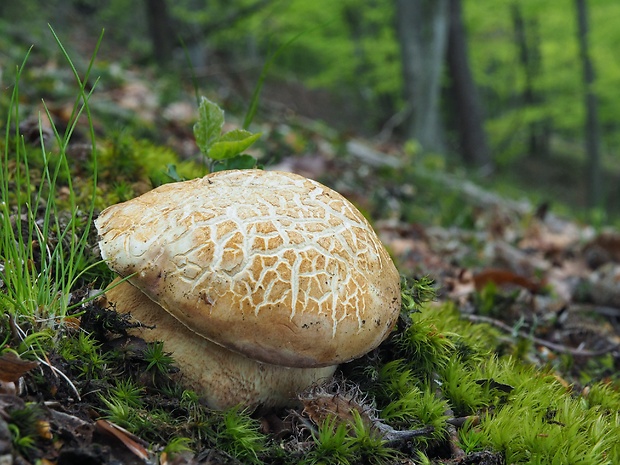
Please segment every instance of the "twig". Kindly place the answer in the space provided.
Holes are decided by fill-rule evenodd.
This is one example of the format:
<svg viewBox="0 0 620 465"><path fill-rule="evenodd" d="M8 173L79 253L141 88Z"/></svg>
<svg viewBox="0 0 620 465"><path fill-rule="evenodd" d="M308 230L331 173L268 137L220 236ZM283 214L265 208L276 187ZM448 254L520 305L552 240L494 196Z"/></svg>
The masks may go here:
<svg viewBox="0 0 620 465"><path fill-rule="evenodd" d="M456 459L463 457L466 455L465 451L459 446L458 431L454 424L447 422L446 428L448 435L448 441L451 454L451 458ZM441 389L438 373L433 373L433 383L436 385L435 394L438 399L444 399L443 391ZM453 410L448 406L444 414L448 417L454 417Z"/></svg>
<svg viewBox="0 0 620 465"><path fill-rule="evenodd" d="M615 344L603 349L595 350L591 350L568 347L568 346L551 342L529 334L524 331L520 330L516 332L519 337L530 340L536 344L540 345L559 353L568 354L576 356L589 357L594 357L606 354L620 347L620 344ZM468 314L462 314L462 317L476 323L486 323L509 333L515 333L514 329L514 328L497 319L484 316Z"/></svg>
<svg viewBox="0 0 620 465"><path fill-rule="evenodd" d="M60 375L60 377L64 379L72 389L76 395L78 401L81 401L81 397L76 387L70 379L59 369L55 367L49 362L45 360L36 354L35 353L35 358L42 364L48 367L56 376Z"/></svg>
<svg viewBox="0 0 620 465"><path fill-rule="evenodd" d="M428 436L436 430L433 426L429 426L414 430L396 430L382 423L381 423L385 428L379 428L385 440L388 444L395 444L404 442L420 436Z"/></svg>
<svg viewBox="0 0 620 465"><path fill-rule="evenodd" d="M472 416L458 417L448 418L445 422L457 428L461 428L469 420L471 425L478 425L480 421L480 415L470 415Z"/></svg>

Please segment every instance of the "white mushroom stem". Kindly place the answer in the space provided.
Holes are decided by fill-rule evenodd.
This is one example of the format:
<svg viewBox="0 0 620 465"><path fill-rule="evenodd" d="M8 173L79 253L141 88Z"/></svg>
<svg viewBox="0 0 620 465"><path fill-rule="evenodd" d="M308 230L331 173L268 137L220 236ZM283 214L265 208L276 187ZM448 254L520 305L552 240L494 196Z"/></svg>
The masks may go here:
<svg viewBox="0 0 620 465"><path fill-rule="evenodd" d="M205 399L208 406L220 410L237 405L241 405L254 407L260 405L277 407L295 404L296 395L321 379L331 378L337 366L314 368L293 368L261 363L222 347L200 336L182 324L131 284L124 282L106 291L107 300L114 304L119 313L130 314L141 323L155 328L141 328L130 331L132 335L139 336L148 342L163 341L165 351L172 353L182 375L182 384L188 388L194 390Z"/></svg>

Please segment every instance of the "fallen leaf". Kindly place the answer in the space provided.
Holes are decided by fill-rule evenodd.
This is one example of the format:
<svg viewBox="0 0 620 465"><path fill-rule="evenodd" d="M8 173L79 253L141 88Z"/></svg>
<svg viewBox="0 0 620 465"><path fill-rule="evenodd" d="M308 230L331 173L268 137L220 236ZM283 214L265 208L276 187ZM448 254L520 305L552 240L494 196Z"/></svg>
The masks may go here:
<svg viewBox="0 0 620 465"><path fill-rule="evenodd" d="M19 356L11 352L8 352L0 356L0 381L7 382L17 382L25 373L38 366L38 362L30 361L21 359Z"/></svg>
<svg viewBox="0 0 620 465"><path fill-rule="evenodd" d="M96 428L101 432L103 432L115 437L119 440L133 453L138 457L143 460L149 459L149 454L146 448L139 443L139 438L118 425L103 419L99 419L95 423Z"/></svg>
<svg viewBox="0 0 620 465"><path fill-rule="evenodd" d="M512 285L524 288L534 293L537 293L541 287L539 283L526 277L505 269L487 269L473 275L476 290L480 291L485 288L486 285L491 282L499 286L506 285Z"/></svg>

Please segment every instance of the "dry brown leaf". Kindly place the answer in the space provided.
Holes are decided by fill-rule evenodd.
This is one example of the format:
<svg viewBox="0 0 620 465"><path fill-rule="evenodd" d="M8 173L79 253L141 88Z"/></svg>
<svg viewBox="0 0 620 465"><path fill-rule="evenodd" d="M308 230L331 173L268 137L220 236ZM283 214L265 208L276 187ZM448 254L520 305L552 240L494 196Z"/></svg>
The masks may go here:
<svg viewBox="0 0 620 465"><path fill-rule="evenodd" d="M29 361L21 359L19 356L10 352L8 352L0 356L0 381L7 382L17 382L25 373L38 366L38 362Z"/></svg>
<svg viewBox="0 0 620 465"><path fill-rule="evenodd" d="M591 268L597 268L601 265L611 261L620 263L620 234L609 232L603 232L585 245L583 251L585 257Z"/></svg>
<svg viewBox="0 0 620 465"><path fill-rule="evenodd" d="M101 432L106 433L118 439L133 453L142 460L146 460L149 458L149 454L146 448L139 443L140 439L123 428L107 420L100 419L95 422L96 428Z"/></svg>
<svg viewBox="0 0 620 465"><path fill-rule="evenodd" d="M536 281L515 273L509 270L503 269L487 269L473 275L476 290L481 291L487 284L492 283L496 284L498 286L511 285L524 288L534 293L539 292L541 287L540 283Z"/></svg>

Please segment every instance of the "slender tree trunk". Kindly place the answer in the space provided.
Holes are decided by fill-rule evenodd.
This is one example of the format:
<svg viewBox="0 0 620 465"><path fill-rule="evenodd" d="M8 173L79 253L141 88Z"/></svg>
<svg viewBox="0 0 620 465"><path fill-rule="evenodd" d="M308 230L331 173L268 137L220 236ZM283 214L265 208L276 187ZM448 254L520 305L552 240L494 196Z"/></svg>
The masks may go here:
<svg viewBox="0 0 620 465"><path fill-rule="evenodd" d="M578 28L578 38L581 60L583 68L583 76L585 91L585 108L586 112L585 131L585 146L587 158L588 174L588 207L601 207L603 198L602 179L600 160L600 131L597 108L598 106L597 97L594 91L595 74L590 55L588 40L588 17L586 0L576 0L576 8Z"/></svg>
<svg viewBox="0 0 620 465"><path fill-rule="evenodd" d="M538 33L538 22L534 20L528 20L523 17L520 1L516 0L511 5L511 13L516 42L519 49L519 60L524 72L525 81L522 95L523 103L526 107L542 106L544 102L544 96L535 89L534 83L540 73L541 66L540 37ZM528 123L529 136L528 155L532 157L547 157L550 152L551 121L547 117Z"/></svg>
<svg viewBox="0 0 620 465"><path fill-rule="evenodd" d="M417 140L425 151L443 152L445 148L443 129L440 112L441 80L447 40L448 22L448 0L396 0L396 25L401 51L404 82L404 97L412 112L407 125L407 135Z"/></svg>
<svg viewBox="0 0 620 465"><path fill-rule="evenodd" d="M450 86L452 91L453 101L456 112L456 121L459 134L460 146L460 152L464 161L470 165L480 167L491 164L490 153L484 128L483 114L477 88L474 81L469 64L467 40L462 18L461 0L449 0L450 19L447 54L447 61L451 79Z"/></svg>
<svg viewBox="0 0 620 465"><path fill-rule="evenodd" d="M145 0L146 13L153 51L153 55L160 66L165 66L169 65L172 59L173 48L175 41L175 36L172 25L172 21L169 15L166 0Z"/></svg>

